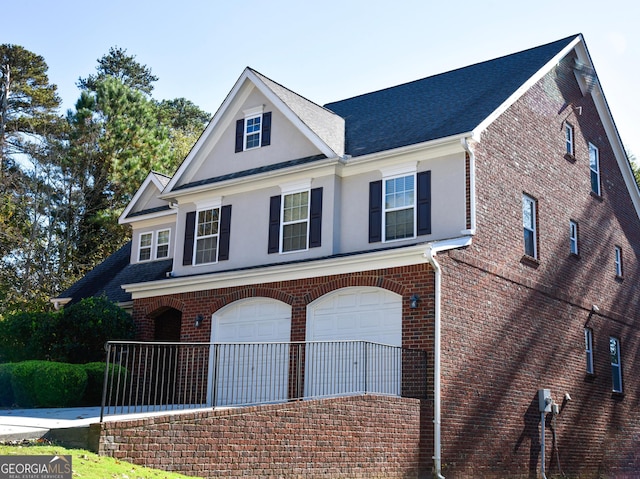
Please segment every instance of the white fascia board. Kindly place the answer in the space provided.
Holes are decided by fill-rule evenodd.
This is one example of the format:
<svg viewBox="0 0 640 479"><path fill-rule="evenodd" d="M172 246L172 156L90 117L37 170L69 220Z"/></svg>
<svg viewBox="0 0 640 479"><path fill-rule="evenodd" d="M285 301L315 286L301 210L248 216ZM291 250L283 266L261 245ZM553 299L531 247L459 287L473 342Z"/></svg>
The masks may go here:
<svg viewBox="0 0 640 479"><path fill-rule="evenodd" d="M335 174L339 160L335 158L327 158L302 165L298 165L239 178L234 178L214 183L197 186L190 188L173 192L163 197L175 199L181 202L197 202L199 197L208 198L213 190L217 195L222 197L254 190L258 188L264 188L281 185L286 182L307 180L311 178Z"/></svg>
<svg viewBox="0 0 640 479"><path fill-rule="evenodd" d="M118 223L121 224L129 223L132 221L127 218L131 211L135 205L141 198L151 183L157 188L160 193L163 191L164 187L160 181L159 181L154 172L150 172L145 180L141 186L139 187L134 196L118 219Z"/></svg>
<svg viewBox="0 0 640 479"><path fill-rule="evenodd" d="M461 139L472 137L472 132L465 133L437 139L421 143L406 146L351 158L341 161L340 176L345 177L355 175L374 170L381 170L387 168L394 168L398 163L400 157L405 162L414 161L418 162L453 154L466 152L461 145Z"/></svg>
<svg viewBox="0 0 640 479"><path fill-rule="evenodd" d="M477 126L473 131L473 139L479 141L482 132L514 103L539 80L558 64L560 60L568 54L577 45L582 42L582 37L579 35L565 47L525 82L494 111Z"/></svg>
<svg viewBox="0 0 640 479"><path fill-rule="evenodd" d="M231 109L233 104L242 104L252 91L251 87L244 88L247 81L255 87L290 121L326 156L330 158L338 156L319 136L304 123L300 119L289 107L248 68L245 69L209 123L206 128L176 172L167 186L164 190L164 197L170 197L173 189L191 167L198 169L199 165L193 164L194 158L199 157L202 162L217 142L216 131L218 138L228 125L231 117L227 112Z"/></svg>
<svg viewBox="0 0 640 479"><path fill-rule="evenodd" d="M167 186L164 191L169 193L174 188L185 173L190 167L193 160L199 153L202 148L206 144L214 129L219 125L230 105L234 101L249 75L250 69L247 67L240 76L227 96L212 118L209 123L176 172ZM202 151L202 157L207 157L206 152Z"/></svg>
<svg viewBox="0 0 640 479"><path fill-rule="evenodd" d="M428 262L424 255L425 248L428 242L403 248L381 250L372 252L293 264L283 264L254 269L172 278L150 282L121 285L131 295L134 300L151 297L223 288L305 279L315 277L346 274L386 268L408 266ZM466 236L446 241L447 249L466 246L471 243L471 237Z"/></svg>
<svg viewBox="0 0 640 479"><path fill-rule="evenodd" d="M296 128L307 137L307 139L327 157L339 157L338 153L334 151L310 128L297 116L281 98L277 95L257 76L253 72L249 70L248 77L260 91Z"/></svg>
<svg viewBox="0 0 640 479"><path fill-rule="evenodd" d="M578 60L582 63L586 65L594 71L596 81L591 90L591 95L613 151L618 165L633 203L637 215L640 217L640 191L636 182L633 171L613 117L599 80L589 53L585 43L583 41L576 49Z"/></svg>

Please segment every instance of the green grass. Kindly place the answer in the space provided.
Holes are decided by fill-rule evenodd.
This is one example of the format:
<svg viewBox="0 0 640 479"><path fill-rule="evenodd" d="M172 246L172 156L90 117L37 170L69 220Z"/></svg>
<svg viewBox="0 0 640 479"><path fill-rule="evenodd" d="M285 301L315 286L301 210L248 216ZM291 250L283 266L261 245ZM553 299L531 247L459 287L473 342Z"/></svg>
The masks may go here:
<svg viewBox="0 0 640 479"><path fill-rule="evenodd" d="M0 455L72 455L72 470L74 479L103 479L107 478L114 479L174 479L195 478L181 474L143 467L108 457L104 457L82 449L69 449L55 445L32 442L18 445L0 445Z"/></svg>

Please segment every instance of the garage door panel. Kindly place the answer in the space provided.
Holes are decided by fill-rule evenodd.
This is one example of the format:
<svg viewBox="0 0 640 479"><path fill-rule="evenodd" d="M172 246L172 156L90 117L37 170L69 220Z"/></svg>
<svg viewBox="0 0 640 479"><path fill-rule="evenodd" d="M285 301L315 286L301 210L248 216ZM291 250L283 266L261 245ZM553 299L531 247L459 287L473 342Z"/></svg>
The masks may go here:
<svg viewBox="0 0 640 479"><path fill-rule="evenodd" d="M363 287L361 288L346 288L328 294L309 305L307 317L307 341L366 341L401 347L402 339L402 300L400 295L380 288ZM308 347L306 357L305 395L309 397L348 394L361 391L365 389L388 394L399 394L401 367L398 357L400 353L398 349L381 348L365 346L360 343L339 345L328 351Z"/></svg>
<svg viewBox="0 0 640 479"><path fill-rule="evenodd" d="M210 367L215 373L215 384L210 384L208 389L209 401L215 405L251 404L284 401L288 399L287 394L289 359L289 343L291 331L291 307L282 302L267 298L251 298L230 304L213 315L211 341L218 344L213 348L210 357ZM267 343L259 345L254 344L248 345L241 343Z"/></svg>

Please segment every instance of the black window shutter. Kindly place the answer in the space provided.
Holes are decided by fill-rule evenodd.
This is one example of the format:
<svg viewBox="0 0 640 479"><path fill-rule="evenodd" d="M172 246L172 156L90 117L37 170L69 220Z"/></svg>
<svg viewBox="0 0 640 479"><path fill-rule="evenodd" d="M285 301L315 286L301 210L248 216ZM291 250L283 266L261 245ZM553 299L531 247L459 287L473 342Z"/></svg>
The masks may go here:
<svg viewBox="0 0 640 479"><path fill-rule="evenodd" d="M431 234L431 171L417 173L417 235L424 235Z"/></svg>
<svg viewBox="0 0 640 479"><path fill-rule="evenodd" d="M235 148L235 153L244 151L244 119L239 119L241 120L237 120L236 125Z"/></svg>
<svg viewBox="0 0 640 479"><path fill-rule="evenodd" d="M218 255L218 261L229 260L230 234L231 212L231 205L226 205L221 207L220 218L219 240Z"/></svg>
<svg viewBox="0 0 640 479"><path fill-rule="evenodd" d="M310 220L309 233L309 247L312 248L321 246L321 234L322 212L322 198L323 188L316 188L311 190Z"/></svg>
<svg viewBox="0 0 640 479"><path fill-rule="evenodd" d="M369 243L378 242L382 241L382 180L378 180L370 183L369 186Z"/></svg>
<svg viewBox="0 0 640 479"><path fill-rule="evenodd" d="M266 146L270 145L271 131L271 122L272 112L267 112L263 114L262 121L261 144L261 146Z"/></svg>
<svg viewBox="0 0 640 479"><path fill-rule="evenodd" d="M281 197L282 196L278 195L270 198L269 224L268 243L268 253L278 253L279 249L280 216Z"/></svg>
<svg viewBox="0 0 640 479"><path fill-rule="evenodd" d="M196 212L188 212L186 215L185 230L183 250L183 265L191 265L193 258L193 253L195 234Z"/></svg>

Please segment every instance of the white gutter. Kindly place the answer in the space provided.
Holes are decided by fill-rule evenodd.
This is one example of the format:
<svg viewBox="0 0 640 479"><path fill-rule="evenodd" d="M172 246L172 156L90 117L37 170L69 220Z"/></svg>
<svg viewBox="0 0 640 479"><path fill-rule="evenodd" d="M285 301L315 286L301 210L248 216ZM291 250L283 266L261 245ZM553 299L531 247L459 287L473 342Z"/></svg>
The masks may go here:
<svg viewBox="0 0 640 479"><path fill-rule="evenodd" d="M471 235L452 239L453 240L438 241L428 244L426 249L423 254L434 269L435 275L434 331L434 440L434 453L433 458L434 462L435 476L439 479L445 479L441 472L442 467L441 450L441 292L442 270L438 262L435 257L437 252L452 249L459 248L470 245L472 241Z"/></svg>

